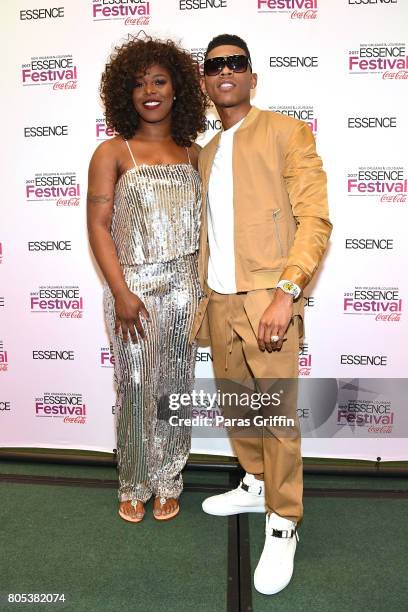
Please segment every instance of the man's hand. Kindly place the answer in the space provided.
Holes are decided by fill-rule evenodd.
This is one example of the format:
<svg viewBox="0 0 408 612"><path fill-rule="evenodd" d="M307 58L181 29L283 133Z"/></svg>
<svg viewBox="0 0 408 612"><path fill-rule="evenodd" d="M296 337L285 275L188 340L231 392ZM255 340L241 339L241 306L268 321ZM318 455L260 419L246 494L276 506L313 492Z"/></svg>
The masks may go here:
<svg viewBox="0 0 408 612"><path fill-rule="evenodd" d="M271 303L265 311L260 320L258 330L258 346L261 351L265 351L265 347L268 352L281 349L283 342L283 337L288 327L290 321L293 315L293 299L292 295L286 293L279 288L277 288ZM278 336L280 341L274 342L270 341L272 336Z"/></svg>
<svg viewBox="0 0 408 612"><path fill-rule="evenodd" d="M121 332L124 343L128 342L128 333L134 343L138 343L137 332L143 340L145 338L145 334L140 317L148 321L150 320L150 316L142 300L128 289L115 297L115 311L116 315L115 328L116 335Z"/></svg>

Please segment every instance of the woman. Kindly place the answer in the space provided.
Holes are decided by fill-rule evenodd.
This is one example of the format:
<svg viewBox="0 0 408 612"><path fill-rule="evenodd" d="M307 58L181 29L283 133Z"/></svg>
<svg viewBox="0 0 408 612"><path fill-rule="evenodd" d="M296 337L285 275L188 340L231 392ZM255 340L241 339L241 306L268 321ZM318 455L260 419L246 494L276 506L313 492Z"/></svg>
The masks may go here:
<svg viewBox="0 0 408 612"><path fill-rule="evenodd" d="M182 490L181 471L188 457L191 433L188 427L170 425L169 394L189 392L193 385L195 349L187 343L200 293L197 271L197 253L201 202L199 176L197 170L198 147L192 143L205 126L205 99L200 89L198 71L190 56L170 41L132 39L116 49L105 69L101 83L101 96L105 105L107 126L114 129L118 135L97 147L90 164L88 191L88 227L91 247L105 278L104 299L105 316L114 352L117 390L116 415L118 469L119 473L119 515L126 521L139 522L143 519L145 503L154 495L153 514L157 520L169 520L179 512L178 498ZM178 418L188 417L185 407L177 411Z"/></svg>

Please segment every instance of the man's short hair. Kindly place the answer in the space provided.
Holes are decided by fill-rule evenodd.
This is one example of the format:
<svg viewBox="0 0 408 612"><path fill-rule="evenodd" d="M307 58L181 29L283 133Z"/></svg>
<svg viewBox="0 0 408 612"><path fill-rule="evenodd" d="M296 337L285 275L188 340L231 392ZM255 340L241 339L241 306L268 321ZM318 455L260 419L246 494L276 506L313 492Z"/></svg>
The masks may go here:
<svg viewBox="0 0 408 612"><path fill-rule="evenodd" d="M226 45L236 46L245 51L245 53L251 61L251 58L249 50L246 42L240 37L236 35L228 34L222 34L213 38L209 43L207 48L205 57L207 57L208 53L213 49L219 46Z"/></svg>

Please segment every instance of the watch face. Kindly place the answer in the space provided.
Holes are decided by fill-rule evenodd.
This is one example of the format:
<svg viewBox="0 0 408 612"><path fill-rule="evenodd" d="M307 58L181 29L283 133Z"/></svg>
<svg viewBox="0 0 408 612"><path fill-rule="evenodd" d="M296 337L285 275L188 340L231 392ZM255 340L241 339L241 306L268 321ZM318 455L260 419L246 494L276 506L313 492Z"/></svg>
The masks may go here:
<svg viewBox="0 0 408 612"><path fill-rule="evenodd" d="M291 282L288 282L284 283L282 288L286 291L290 292L294 291L294 284Z"/></svg>

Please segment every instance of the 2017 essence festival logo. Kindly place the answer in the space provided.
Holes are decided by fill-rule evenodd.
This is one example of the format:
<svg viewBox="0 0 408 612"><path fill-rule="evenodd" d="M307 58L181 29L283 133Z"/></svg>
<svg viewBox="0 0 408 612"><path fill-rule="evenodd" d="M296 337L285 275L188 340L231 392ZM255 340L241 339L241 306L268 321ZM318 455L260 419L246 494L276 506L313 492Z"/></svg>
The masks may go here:
<svg viewBox="0 0 408 612"><path fill-rule="evenodd" d="M396 418L393 410L391 401L387 400L367 399L352 399L338 404L337 413L337 426L347 426L353 429L355 433L358 433L358 429L362 429L369 434L388 434L392 433Z"/></svg>
<svg viewBox="0 0 408 612"><path fill-rule="evenodd" d="M349 74L371 74L376 75L385 80L403 80L408 79L408 57L406 54L406 43L361 43L359 49L348 50L348 68Z"/></svg>
<svg viewBox="0 0 408 612"><path fill-rule="evenodd" d="M76 89L78 82L78 68L72 55L66 54L64 55L42 56L32 57L29 63L22 64L21 73L22 82L23 86L46 86L50 87L54 90L61 90Z"/></svg>
<svg viewBox="0 0 408 612"><path fill-rule="evenodd" d="M7 350L5 350L4 345L2 340L0 340L0 372L3 372L8 370L9 363Z"/></svg>
<svg viewBox="0 0 408 612"><path fill-rule="evenodd" d="M98 117L95 122L95 135L97 141L102 141L106 140L115 136L115 132L113 128L107 128L106 122L104 118Z"/></svg>
<svg viewBox="0 0 408 612"><path fill-rule="evenodd" d="M306 376L310 376L312 368L312 352L310 351L309 344L305 342L300 345L298 362L299 368L298 372L300 377Z"/></svg>
<svg viewBox="0 0 408 612"><path fill-rule="evenodd" d="M343 313L349 315L369 316L373 317L375 321L388 322L400 322L403 308L403 302L397 287L355 287L353 291L348 291L344 293L343 304Z"/></svg>
<svg viewBox="0 0 408 612"><path fill-rule="evenodd" d="M204 72L204 64L206 49L206 47L193 47L189 49L190 54L193 60L197 65L201 76L203 76Z"/></svg>
<svg viewBox="0 0 408 612"><path fill-rule="evenodd" d="M81 193L80 185L77 179L76 172L47 172L43 173L36 173L34 177L26 180L26 202L39 203L53 202L58 207L75 207L79 206Z"/></svg>
<svg viewBox="0 0 408 612"><path fill-rule="evenodd" d="M375 197L378 203L407 203L408 185L407 174L406 169L400 166L367 166L365 167L360 167L355 171L349 173L347 177L347 195L353 197Z"/></svg>
<svg viewBox="0 0 408 612"><path fill-rule="evenodd" d="M39 286L36 291L31 292L30 297L30 309L32 313L44 313L53 314L63 318L82 319L84 310L84 299L78 286Z"/></svg>
<svg viewBox="0 0 408 612"><path fill-rule="evenodd" d="M256 0L257 8L258 13L289 14L291 19L316 19L318 16L318 0Z"/></svg>
<svg viewBox="0 0 408 612"><path fill-rule="evenodd" d="M274 105L267 107L272 111L276 112L304 121L310 128L312 132L315 136L317 135L318 125L318 121L314 107L310 105Z"/></svg>
<svg viewBox="0 0 408 612"><path fill-rule="evenodd" d="M153 4L151 0L93 0L92 5L92 16L94 21L107 21L118 20L122 21L125 26L145 26L151 24L151 9Z"/></svg>
<svg viewBox="0 0 408 612"><path fill-rule="evenodd" d="M106 347L101 347L100 349L99 366L105 368L113 368L115 360L114 362L113 348L111 344L110 346Z"/></svg>
<svg viewBox="0 0 408 612"><path fill-rule="evenodd" d="M44 418L61 419L64 423L75 424L86 424L87 414L87 408L81 393L66 393L46 392L41 396L35 398L34 402L35 416L39 418Z"/></svg>

